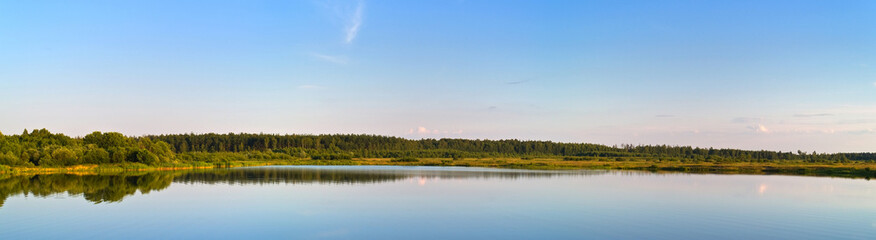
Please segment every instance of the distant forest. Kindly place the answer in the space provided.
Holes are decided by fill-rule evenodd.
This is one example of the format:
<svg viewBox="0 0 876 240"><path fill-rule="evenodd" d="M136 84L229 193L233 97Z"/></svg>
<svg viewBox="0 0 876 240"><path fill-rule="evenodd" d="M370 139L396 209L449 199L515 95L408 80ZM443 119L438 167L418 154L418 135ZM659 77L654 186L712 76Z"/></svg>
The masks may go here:
<svg viewBox="0 0 876 240"><path fill-rule="evenodd" d="M359 158L398 158L407 157L456 159L465 158L517 157L521 158L550 157L569 159L611 158L679 161L752 162L787 161L806 162L876 162L876 153L821 153L735 150L658 145L633 145L611 146L583 143L560 143L548 141L437 139L412 140L397 137L345 134L313 135L239 134L179 134L130 137L114 132L94 132L83 137L74 138L61 134L54 134L44 129L13 135L0 135L0 165L17 166L67 166L83 164L126 163L139 163L150 165L196 162L212 163L226 161L240 161L264 159L294 159L333 160Z"/></svg>

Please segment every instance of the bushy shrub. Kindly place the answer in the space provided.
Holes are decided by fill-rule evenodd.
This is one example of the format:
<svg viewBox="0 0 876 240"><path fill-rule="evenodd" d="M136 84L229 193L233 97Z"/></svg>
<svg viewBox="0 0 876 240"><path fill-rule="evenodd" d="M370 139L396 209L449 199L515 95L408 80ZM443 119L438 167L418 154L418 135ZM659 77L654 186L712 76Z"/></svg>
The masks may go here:
<svg viewBox="0 0 876 240"><path fill-rule="evenodd" d="M412 157L404 157L400 158L392 159L391 162L419 162L419 159Z"/></svg>
<svg viewBox="0 0 876 240"><path fill-rule="evenodd" d="M161 162L158 156L153 153L148 151L144 149L137 149L130 152L126 160L129 162L146 164L147 165L156 165Z"/></svg>
<svg viewBox="0 0 876 240"><path fill-rule="evenodd" d="M349 160L353 158L353 156L348 154L324 154L320 155L313 155L311 158L314 160Z"/></svg>
<svg viewBox="0 0 876 240"><path fill-rule="evenodd" d="M81 163L75 152L65 147L60 147L52 152L52 157L58 165L75 165Z"/></svg>
<svg viewBox="0 0 876 240"><path fill-rule="evenodd" d="M105 150L101 148L93 148L88 150L87 150L83 156L83 159L82 159L84 163L95 164L107 163L111 162L110 156L108 152Z"/></svg>
<svg viewBox="0 0 876 240"><path fill-rule="evenodd" d="M34 166L29 161L23 160L11 152L8 152L4 154L0 154L0 165L13 166Z"/></svg>

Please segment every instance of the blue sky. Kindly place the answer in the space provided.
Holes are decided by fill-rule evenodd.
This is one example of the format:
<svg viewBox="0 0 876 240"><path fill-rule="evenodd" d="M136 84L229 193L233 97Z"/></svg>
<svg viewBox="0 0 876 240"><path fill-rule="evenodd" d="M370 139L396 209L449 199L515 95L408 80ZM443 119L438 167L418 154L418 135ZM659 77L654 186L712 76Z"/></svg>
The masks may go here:
<svg viewBox="0 0 876 240"><path fill-rule="evenodd" d="M508 138L610 144L660 144L793 151L876 151L876 13L875 1L374 1L0 1L0 131L7 134L43 127L77 137L94 130L117 131L130 135L195 132L334 133L365 133L417 138Z"/></svg>

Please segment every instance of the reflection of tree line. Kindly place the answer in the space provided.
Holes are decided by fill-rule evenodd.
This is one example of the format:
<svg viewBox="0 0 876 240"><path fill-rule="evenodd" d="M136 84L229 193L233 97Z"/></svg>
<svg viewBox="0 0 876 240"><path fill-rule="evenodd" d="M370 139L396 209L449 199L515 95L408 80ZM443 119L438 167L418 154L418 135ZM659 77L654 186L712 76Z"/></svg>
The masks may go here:
<svg viewBox="0 0 876 240"><path fill-rule="evenodd" d="M415 177L455 179L470 178L486 179L491 178L509 179L553 177L563 175L593 175L606 173L602 171L524 171L506 170L490 171L420 170L374 169L324 168L294 167L271 167L267 168L241 168L186 172L174 178L174 182L187 183L200 183L213 184L217 183L236 184L290 183L324 183L347 184L359 184L389 182L402 180Z"/></svg>
<svg viewBox="0 0 876 240"><path fill-rule="evenodd" d="M242 168L140 173L127 173L112 175L84 175L62 174L24 175L0 175L0 208L7 197L21 194L45 197L63 192L72 195L82 195L86 200L96 203L122 201L125 196L132 195L138 191L143 194L164 189L170 186L172 182L188 184L194 183L213 184L275 184L284 183L288 184L305 183L360 184L390 182L416 177L460 179L465 178L487 179L492 178L508 179L553 177L561 175L586 175L601 174L605 172L587 171L561 172L557 171L452 171L430 170L394 170L312 168L290 167L270 167L266 168Z"/></svg>
<svg viewBox="0 0 876 240"><path fill-rule="evenodd" d="M161 190L168 187L173 179L173 175L154 172L136 175L87 175L57 174L0 176L0 207L7 197L21 194L45 197L55 194L64 193L71 195L82 195L86 200L96 203L121 201L125 196L133 194L138 191L144 194L154 190Z"/></svg>

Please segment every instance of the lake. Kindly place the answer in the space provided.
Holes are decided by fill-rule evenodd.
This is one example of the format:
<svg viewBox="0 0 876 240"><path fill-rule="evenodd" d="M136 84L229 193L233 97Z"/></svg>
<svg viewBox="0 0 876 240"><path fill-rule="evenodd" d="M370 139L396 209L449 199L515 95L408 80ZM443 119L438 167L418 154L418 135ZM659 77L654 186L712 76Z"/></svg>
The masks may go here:
<svg viewBox="0 0 876 240"><path fill-rule="evenodd" d="M859 179L767 175L710 175L591 170L545 171L450 167L331 166L269 166L263 167L94 175L53 174L12 176L0 174L0 239L244 239L257 238L280 239L876 239L876 182Z"/></svg>

